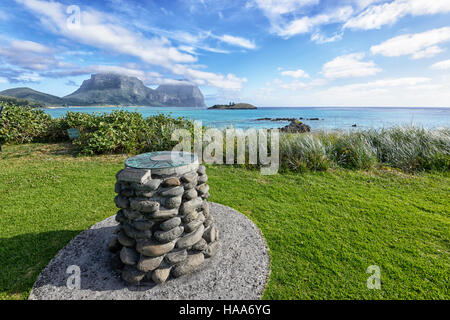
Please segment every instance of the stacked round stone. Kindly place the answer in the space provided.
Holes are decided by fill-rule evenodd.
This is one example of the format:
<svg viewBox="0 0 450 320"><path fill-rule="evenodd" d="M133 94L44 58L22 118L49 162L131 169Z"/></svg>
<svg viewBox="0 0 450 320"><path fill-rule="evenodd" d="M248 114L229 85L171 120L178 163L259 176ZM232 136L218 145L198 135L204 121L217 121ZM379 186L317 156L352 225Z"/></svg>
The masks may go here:
<svg viewBox="0 0 450 320"><path fill-rule="evenodd" d="M188 154L189 161L171 161L172 152L159 152L140 155L126 160L126 167L117 174L116 193L115 203L120 209L115 218L120 224L115 238L110 243L109 250L114 253L112 264L114 268L121 271L122 277L126 282L137 285L142 282L152 281L158 284L166 281L171 277L179 277L194 271L208 259L215 255L218 248L219 232L214 223L207 200L210 191L207 182L206 168L198 163L197 158L192 154Z"/></svg>

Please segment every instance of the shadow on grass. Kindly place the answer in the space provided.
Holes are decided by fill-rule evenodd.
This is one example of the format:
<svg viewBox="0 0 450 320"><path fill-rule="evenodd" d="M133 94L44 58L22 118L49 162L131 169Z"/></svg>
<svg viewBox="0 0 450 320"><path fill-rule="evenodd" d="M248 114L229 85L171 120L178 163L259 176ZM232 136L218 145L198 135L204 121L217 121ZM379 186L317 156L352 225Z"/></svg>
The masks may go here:
<svg viewBox="0 0 450 320"><path fill-rule="evenodd" d="M40 233L33 233L20 235L9 238L0 238L0 295L11 299L26 298L28 293L40 272L57 253L62 248L81 231L61 230L63 231L52 231Z"/></svg>

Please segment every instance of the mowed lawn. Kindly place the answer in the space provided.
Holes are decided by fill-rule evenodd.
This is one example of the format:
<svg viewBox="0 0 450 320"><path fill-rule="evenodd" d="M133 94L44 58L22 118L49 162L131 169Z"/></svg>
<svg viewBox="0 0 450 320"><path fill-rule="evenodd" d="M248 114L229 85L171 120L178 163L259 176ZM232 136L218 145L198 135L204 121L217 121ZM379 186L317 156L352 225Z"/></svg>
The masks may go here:
<svg viewBox="0 0 450 320"><path fill-rule="evenodd" d="M271 276L264 295L264 299L450 299L450 174L446 173L407 175L393 171L381 170L367 171L331 170L327 172L261 176L259 171L225 166L209 166L208 171L212 201L233 207L254 221L261 230L270 249L271 261ZM68 145L36 145L6 146L0 156L0 299L26 299L39 273L58 251L80 232L116 212L113 200L114 194L115 173L122 167L125 156L72 157ZM369 290L365 284L369 275L366 271L371 264L381 268L381 290Z"/></svg>

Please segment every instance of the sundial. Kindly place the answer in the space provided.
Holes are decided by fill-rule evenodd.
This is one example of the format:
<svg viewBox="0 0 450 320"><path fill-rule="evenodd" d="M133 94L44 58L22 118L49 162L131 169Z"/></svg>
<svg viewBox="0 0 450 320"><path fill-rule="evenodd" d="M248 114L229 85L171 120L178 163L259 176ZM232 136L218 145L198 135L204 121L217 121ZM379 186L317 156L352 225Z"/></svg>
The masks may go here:
<svg viewBox="0 0 450 320"><path fill-rule="evenodd" d="M158 152L153 152L141 154L127 159L125 162L126 167L129 167L139 169L155 169L174 168L198 163L198 158L195 154L186 152L176 151L160 151Z"/></svg>

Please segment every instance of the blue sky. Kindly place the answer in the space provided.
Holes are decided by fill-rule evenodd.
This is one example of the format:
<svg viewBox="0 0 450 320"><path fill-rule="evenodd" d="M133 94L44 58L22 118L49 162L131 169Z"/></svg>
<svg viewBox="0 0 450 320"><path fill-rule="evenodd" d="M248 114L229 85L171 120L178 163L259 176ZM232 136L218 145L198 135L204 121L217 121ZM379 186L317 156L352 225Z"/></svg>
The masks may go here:
<svg viewBox="0 0 450 320"><path fill-rule="evenodd" d="M138 77L150 87L185 79L197 84L205 95L208 104L232 101L245 101L261 106L450 106L450 0L244 0L234 1L204 0L142 1L126 0L68 0L1 0L0 9L0 90L21 86L26 86L55 95L64 96L74 91L91 73L114 72Z"/></svg>

